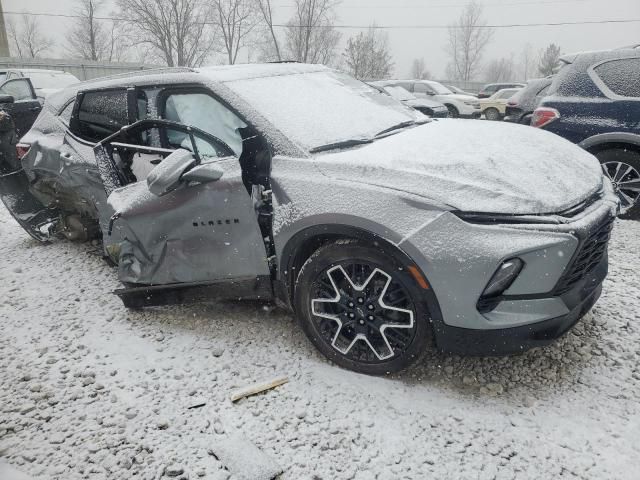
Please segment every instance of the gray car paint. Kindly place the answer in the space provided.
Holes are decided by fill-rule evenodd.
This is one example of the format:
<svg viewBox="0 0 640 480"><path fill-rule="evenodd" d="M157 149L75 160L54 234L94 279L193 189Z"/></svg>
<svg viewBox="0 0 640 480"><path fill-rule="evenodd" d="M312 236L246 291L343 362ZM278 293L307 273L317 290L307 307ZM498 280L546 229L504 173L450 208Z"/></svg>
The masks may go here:
<svg viewBox="0 0 640 480"><path fill-rule="evenodd" d="M273 228L276 256L281 263L276 276L282 280L284 274L282 253L290 240L312 226L325 225L328 231L343 224L367 231L400 248L422 269L439 300L445 323L466 328L490 329L521 325L551 318L564 310L556 297L544 298L537 301L503 302L491 314L481 315L475 305L488 281L503 260L520 255L528 262L522 278L511 287L517 293L544 293L558 279L575 250L577 242L572 230L591 228L605 216L615 214L616 202L610 190L588 215L562 224L509 226L503 225L475 225L459 219L445 202L393 188L362 183L358 178L331 178L310 159L310 155L293 144L248 105L236 97L223 84L193 72L181 70L171 75L158 73L103 81L80 87L85 89L127 85L196 84L210 88L243 114L267 138L274 151L272 175L275 214ZM141 182L114 190L107 203L93 180L80 186L83 168L90 179L99 174L94 159L86 153L86 143L70 135L50 108L24 140L35 146L24 164L31 174L51 174L57 166L61 184L72 189L78 187L99 212L103 232L112 223L112 233L104 235L105 248L120 259L119 272L121 281L137 284L168 284L269 274L269 264L256 218L256 198L248 195L242 183L240 167L235 159L226 159L223 164L224 176L218 181L195 185L187 185L161 197L151 196L145 183ZM66 91L52 102L60 106L75 95L77 88ZM70 159L63 154L67 148L73 152ZM345 202L335 202L336 198L351 199Z"/></svg>
<svg viewBox="0 0 640 480"><path fill-rule="evenodd" d="M104 217L111 218L116 212L120 216L115 220L111 234L102 238L108 252L114 245L119 251L119 277L121 281L128 283L157 285L250 277L269 274L264 242L256 221L254 205L242 182L240 167L236 158L229 158L215 163L224 171L224 176L218 181L186 186L159 197L149 193L147 181L141 181L116 190L110 195Z"/></svg>

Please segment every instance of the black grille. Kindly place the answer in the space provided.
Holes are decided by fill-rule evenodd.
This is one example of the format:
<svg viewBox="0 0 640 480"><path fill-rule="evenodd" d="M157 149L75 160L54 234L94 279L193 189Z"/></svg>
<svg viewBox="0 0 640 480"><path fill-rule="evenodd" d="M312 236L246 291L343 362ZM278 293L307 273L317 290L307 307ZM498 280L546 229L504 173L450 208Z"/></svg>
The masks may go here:
<svg viewBox="0 0 640 480"><path fill-rule="evenodd" d="M592 271L602 260L606 252L611 233L614 223L615 218L608 218L605 222L589 234L587 238L582 243L569 269L562 278L556 289L556 294L561 295L572 289L578 282Z"/></svg>

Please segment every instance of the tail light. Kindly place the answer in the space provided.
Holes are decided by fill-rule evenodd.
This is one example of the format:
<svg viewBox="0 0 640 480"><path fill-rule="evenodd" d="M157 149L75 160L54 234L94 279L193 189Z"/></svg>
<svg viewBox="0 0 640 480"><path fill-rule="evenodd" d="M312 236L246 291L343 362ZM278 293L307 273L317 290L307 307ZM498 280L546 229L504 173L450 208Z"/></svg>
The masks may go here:
<svg viewBox="0 0 640 480"><path fill-rule="evenodd" d="M541 128L560 118L560 113L556 109L545 107L540 107L534 111L531 123L532 126L539 128Z"/></svg>
<svg viewBox="0 0 640 480"><path fill-rule="evenodd" d="M510 100L507 102L508 106L512 106L513 107L518 105L518 102L513 100Z"/></svg>
<svg viewBox="0 0 640 480"><path fill-rule="evenodd" d="M21 160L28 152L31 146L28 144L18 143L16 146L16 150L18 159Z"/></svg>

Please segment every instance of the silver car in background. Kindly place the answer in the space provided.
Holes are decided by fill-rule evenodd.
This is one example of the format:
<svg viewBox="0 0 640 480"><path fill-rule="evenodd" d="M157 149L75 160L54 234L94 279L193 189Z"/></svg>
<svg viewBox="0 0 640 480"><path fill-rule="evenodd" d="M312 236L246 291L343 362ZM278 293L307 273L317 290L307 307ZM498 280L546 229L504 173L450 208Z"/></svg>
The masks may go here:
<svg viewBox="0 0 640 480"><path fill-rule="evenodd" d="M50 97L32 130L21 141L22 167L0 178L0 192L7 207L32 236L45 241L58 232L77 239L102 238L105 254L115 265L124 287L116 292L130 308L219 298L275 300L293 310L307 336L322 353L341 366L374 375L397 371L415 361L432 344L443 350L465 354L506 354L549 343L572 327L597 302L607 270L607 246L618 203L594 156L547 132L515 125L453 120L431 120L344 74L316 65L272 64L147 72L80 84ZM502 147L509 137L509 151Z"/></svg>

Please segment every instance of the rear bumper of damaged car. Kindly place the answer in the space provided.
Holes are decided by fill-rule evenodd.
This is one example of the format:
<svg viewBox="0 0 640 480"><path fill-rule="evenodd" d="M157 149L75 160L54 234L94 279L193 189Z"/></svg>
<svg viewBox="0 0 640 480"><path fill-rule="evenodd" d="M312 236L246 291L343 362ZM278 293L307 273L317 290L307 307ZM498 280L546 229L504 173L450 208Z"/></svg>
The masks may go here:
<svg viewBox="0 0 640 480"><path fill-rule="evenodd" d="M533 347L547 344L566 333L594 304L600 296L601 286L607 273L607 246L617 207L617 201L608 192L579 212L572 211L565 217L556 216L548 224L543 217L518 219L512 216L513 224L482 221L446 213L400 245L416 262L426 276L438 302L440 314L432 318L436 343L441 350L467 355L497 355L521 352ZM514 260L522 266L504 288L495 294L486 294L502 266L511 264Z"/></svg>

